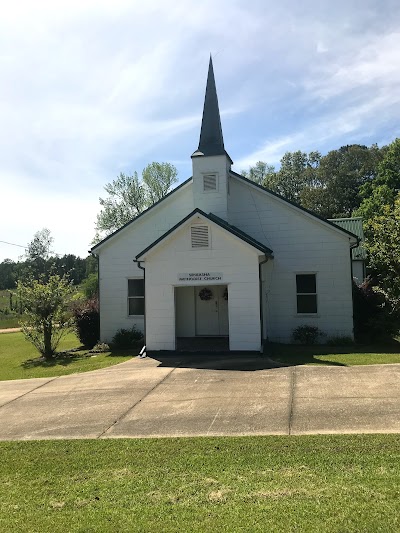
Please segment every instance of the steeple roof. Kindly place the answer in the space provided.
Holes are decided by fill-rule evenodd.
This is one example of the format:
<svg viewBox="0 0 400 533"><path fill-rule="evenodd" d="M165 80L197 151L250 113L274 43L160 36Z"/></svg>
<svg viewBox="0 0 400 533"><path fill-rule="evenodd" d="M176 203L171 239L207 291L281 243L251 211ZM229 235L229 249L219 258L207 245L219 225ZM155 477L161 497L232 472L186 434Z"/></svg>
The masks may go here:
<svg viewBox="0 0 400 533"><path fill-rule="evenodd" d="M231 160L224 147L223 137L215 81L213 68L212 57L210 57L208 73L202 120L200 137L198 149L192 156L206 156L225 155Z"/></svg>

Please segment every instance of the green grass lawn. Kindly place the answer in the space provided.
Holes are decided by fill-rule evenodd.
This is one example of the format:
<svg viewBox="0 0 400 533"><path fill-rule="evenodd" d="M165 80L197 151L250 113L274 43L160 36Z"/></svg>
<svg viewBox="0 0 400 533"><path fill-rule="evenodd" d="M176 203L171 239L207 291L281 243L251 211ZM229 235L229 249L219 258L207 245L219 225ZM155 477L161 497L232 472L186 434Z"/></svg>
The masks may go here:
<svg viewBox="0 0 400 533"><path fill-rule="evenodd" d="M267 345L265 353L273 359L280 362L290 365L328 365L341 366L364 365L379 364L400 363L400 343L394 340L391 343L379 345L359 345L355 344L347 346L338 347L325 345L306 346L294 345L272 344Z"/></svg>
<svg viewBox="0 0 400 533"><path fill-rule="evenodd" d="M128 440L0 442L0 527L1 531L58 532L117 532L121 531L160 532L255 532L392 532L400 530L400 435L360 435L356 436L249 437Z"/></svg>
<svg viewBox="0 0 400 533"><path fill-rule="evenodd" d="M17 316L11 315L6 315L0 314L0 329L15 328L19 327L19 319Z"/></svg>
<svg viewBox="0 0 400 533"><path fill-rule="evenodd" d="M58 356L54 362L47 362L40 359L39 354L32 344L26 341L22 333L6 333L0 334L0 380L21 379L25 378L57 376L80 372L95 370L116 364L127 360L139 352L135 350L121 350L97 354L91 354L85 349ZM62 351L79 348L80 344L78 338L72 333L63 338L57 350Z"/></svg>
<svg viewBox="0 0 400 533"><path fill-rule="evenodd" d="M13 328L19 326L18 322L19 318L17 314L13 312L10 308L10 292L14 292L7 290L0 290L0 329Z"/></svg>

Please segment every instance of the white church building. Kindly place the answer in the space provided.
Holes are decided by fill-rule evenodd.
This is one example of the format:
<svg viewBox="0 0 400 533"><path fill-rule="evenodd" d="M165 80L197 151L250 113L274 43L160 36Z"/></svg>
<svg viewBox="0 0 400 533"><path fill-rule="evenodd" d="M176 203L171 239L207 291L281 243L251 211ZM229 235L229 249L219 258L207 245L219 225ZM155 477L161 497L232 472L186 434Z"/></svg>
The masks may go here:
<svg viewBox="0 0 400 533"><path fill-rule="evenodd" d="M101 340L109 343L118 329L136 327L144 332L147 351L177 350L182 339L224 338L231 351L261 351L264 341L290 343L293 330L302 325L316 326L329 336L353 336L352 276L351 251L358 243L358 238L352 233L288 201L231 170L232 161L224 147L212 62L210 58L199 146L192 156L192 176L157 203L99 243L90 251L99 257L99 277Z"/></svg>

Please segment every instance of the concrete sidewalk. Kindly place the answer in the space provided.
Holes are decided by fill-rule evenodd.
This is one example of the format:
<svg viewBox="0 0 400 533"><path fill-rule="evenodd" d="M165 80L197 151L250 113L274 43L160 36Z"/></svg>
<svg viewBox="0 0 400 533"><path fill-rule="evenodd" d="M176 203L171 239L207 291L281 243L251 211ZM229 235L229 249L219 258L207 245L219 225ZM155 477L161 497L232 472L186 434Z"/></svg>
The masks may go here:
<svg viewBox="0 0 400 533"><path fill-rule="evenodd" d="M20 327L15 327L17 328L12 328L0 329L0 334L13 333L22 331Z"/></svg>
<svg viewBox="0 0 400 533"><path fill-rule="evenodd" d="M26 439L99 438L220 435L258 435L277 434L294 435L318 433L400 433L400 365L383 365L348 367L337 366L269 368L268 361L260 357L224 357L215 355L196 359L135 359L103 370L61 377L0 382L0 440Z"/></svg>

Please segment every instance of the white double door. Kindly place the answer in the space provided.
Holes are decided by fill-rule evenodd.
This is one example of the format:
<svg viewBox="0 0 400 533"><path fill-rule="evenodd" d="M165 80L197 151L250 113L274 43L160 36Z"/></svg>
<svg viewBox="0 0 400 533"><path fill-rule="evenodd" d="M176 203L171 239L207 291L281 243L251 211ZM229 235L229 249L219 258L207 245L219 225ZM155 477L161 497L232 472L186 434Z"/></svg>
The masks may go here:
<svg viewBox="0 0 400 533"><path fill-rule="evenodd" d="M212 292L212 297L208 300L202 300L199 295L200 291L205 287L195 287L195 302L196 324L196 335L203 336L229 336L227 285L213 285L206 287Z"/></svg>

